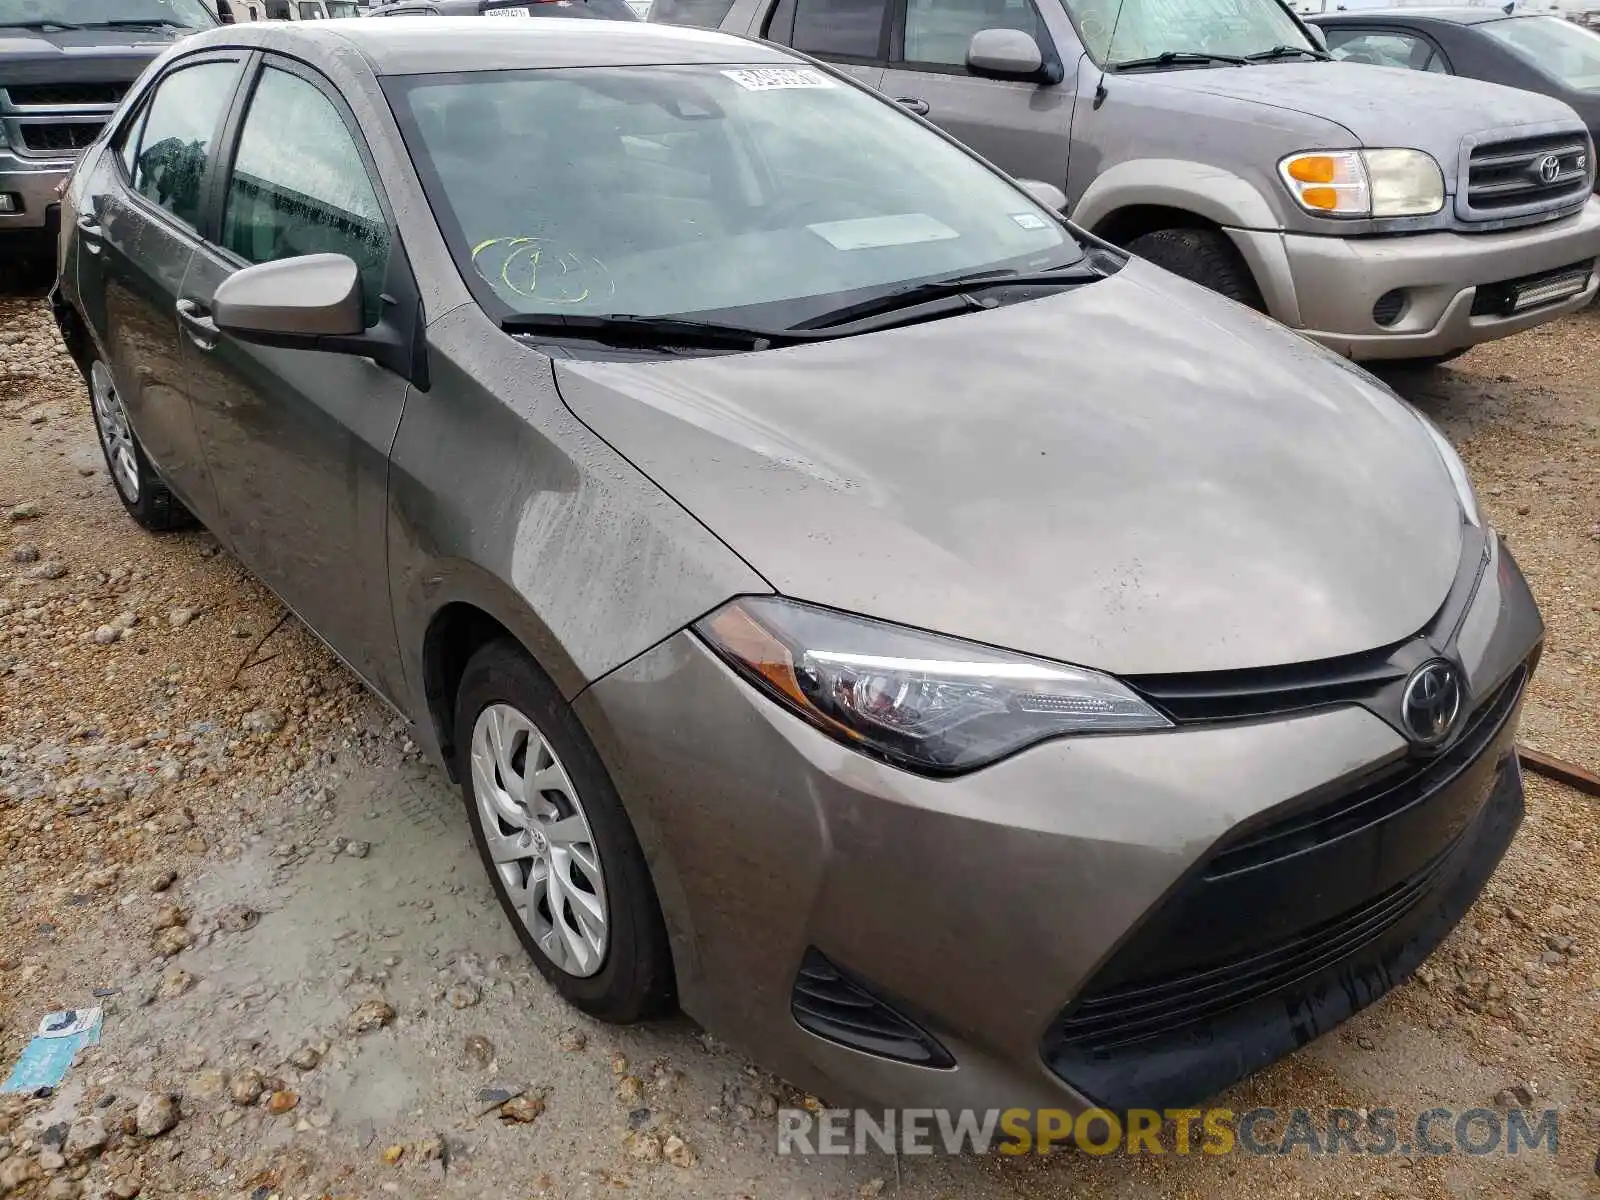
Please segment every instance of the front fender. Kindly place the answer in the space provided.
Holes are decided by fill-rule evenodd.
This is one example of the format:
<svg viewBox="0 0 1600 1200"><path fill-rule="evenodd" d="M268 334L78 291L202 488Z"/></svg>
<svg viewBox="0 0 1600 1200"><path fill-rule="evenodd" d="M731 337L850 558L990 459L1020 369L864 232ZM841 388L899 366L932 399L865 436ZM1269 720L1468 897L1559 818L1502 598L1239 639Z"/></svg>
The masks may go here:
<svg viewBox="0 0 1600 1200"><path fill-rule="evenodd" d="M1116 211L1134 206L1158 206L1183 210L1221 227L1280 231L1284 221L1267 196L1247 180L1210 164L1178 159L1137 159L1116 164L1096 177L1071 210L1071 218L1077 225L1094 230Z"/></svg>

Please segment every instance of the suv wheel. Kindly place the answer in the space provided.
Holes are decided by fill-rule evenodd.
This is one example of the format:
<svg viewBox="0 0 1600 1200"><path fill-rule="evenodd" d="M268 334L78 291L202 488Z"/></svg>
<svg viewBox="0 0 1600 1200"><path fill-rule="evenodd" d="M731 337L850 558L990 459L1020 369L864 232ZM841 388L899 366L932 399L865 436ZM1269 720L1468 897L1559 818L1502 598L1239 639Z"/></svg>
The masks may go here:
<svg viewBox="0 0 1600 1200"><path fill-rule="evenodd" d="M88 380L97 433L111 479L121 501L134 520L147 530L160 533L193 524L193 518L160 479L144 452L132 427L107 365L97 358L91 365Z"/></svg>
<svg viewBox="0 0 1600 1200"><path fill-rule="evenodd" d="M486 644L468 661L455 702L459 776L475 840L500 904L541 973L569 1003L595 1018L622 1023L643 1019L669 1009L674 995L672 966L665 927L641 848L615 789L583 729L554 685L516 644L502 640Z"/></svg>
<svg viewBox="0 0 1600 1200"><path fill-rule="evenodd" d="M1265 311L1261 295L1246 265L1231 241L1217 230L1191 228L1174 228L1147 233L1129 241L1125 249L1171 272L1259 311Z"/></svg>

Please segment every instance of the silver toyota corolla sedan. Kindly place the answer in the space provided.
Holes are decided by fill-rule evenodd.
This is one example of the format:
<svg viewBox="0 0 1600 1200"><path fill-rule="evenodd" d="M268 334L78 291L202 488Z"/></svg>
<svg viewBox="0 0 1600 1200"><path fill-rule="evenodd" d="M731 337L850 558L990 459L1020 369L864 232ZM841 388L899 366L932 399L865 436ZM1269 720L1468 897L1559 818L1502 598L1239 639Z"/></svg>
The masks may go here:
<svg viewBox="0 0 1600 1200"><path fill-rule="evenodd" d="M1239 306L1098 243L933 128L828 68L750 40L636 23L450 20L235 25L185 40L145 75L72 178L54 312L88 384L113 483L133 517L151 530L200 519L397 710L458 783L498 899L549 983L585 1013L622 1022L681 1007L792 1080L834 1100L925 1106L1161 1105L1202 1098L1330 1028L1404 978L1461 917L1506 849L1523 809L1512 735L1543 627L1512 556L1483 522L1459 459L1434 427L1367 375Z"/></svg>

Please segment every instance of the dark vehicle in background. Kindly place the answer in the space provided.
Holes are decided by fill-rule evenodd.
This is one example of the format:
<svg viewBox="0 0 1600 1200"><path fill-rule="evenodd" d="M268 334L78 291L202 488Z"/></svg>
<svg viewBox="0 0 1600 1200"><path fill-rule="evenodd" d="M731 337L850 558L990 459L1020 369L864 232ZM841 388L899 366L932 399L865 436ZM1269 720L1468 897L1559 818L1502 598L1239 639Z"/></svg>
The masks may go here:
<svg viewBox="0 0 1600 1200"><path fill-rule="evenodd" d="M1587 125L1592 141L1600 137L1600 32L1555 16L1506 12L1500 8L1397 8L1315 16L1307 19L1324 32L1330 53L1339 60L1475 78L1550 96L1568 102Z"/></svg>
<svg viewBox="0 0 1600 1200"><path fill-rule="evenodd" d="M94 140L130 85L156 56L185 34L219 24L211 9L197 0L0 0L0 257L47 259L54 249L57 217L57 187L66 179L82 150Z"/></svg>
<svg viewBox="0 0 1600 1200"><path fill-rule="evenodd" d="M635 21L641 19L624 0L399 0L393 3L372 6L366 13L367 17L448 16L594 18L612 20Z"/></svg>

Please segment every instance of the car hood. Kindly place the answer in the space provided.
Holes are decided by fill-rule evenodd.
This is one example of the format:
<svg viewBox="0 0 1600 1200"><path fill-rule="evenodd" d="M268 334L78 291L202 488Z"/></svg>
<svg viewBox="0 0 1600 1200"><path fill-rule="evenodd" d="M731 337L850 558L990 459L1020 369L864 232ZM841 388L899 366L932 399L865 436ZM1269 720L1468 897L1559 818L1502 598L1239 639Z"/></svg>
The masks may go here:
<svg viewBox="0 0 1600 1200"><path fill-rule="evenodd" d="M0 29L0 85L80 82L131 82L137 78L150 62L178 38L192 31L114 29L43 31L20 29Z"/></svg>
<svg viewBox="0 0 1600 1200"><path fill-rule="evenodd" d="M570 409L788 596L1126 675L1211 670L1308 662L1394 643L1418 631L1441 606L1456 571L1462 536L1460 506L1443 464L1415 416L1363 372L1231 302L1135 260L1112 278L1039 300L840 341L755 353L638 363L557 360L556 379Z"/></svg>
<svg viewBox="0 0 1600 1200"><path fill-rule="evenodd" d="M1329 62L1286 62L1243 67L1177 70L1136 76L1163 88L1230 98L1337 122L1367 147L1414 147L1431 151L1448 170L1454 162L1464 136L1525 125L1576 124L1573 109L1561 100L1478 80L1362 64Z"/></svg>

